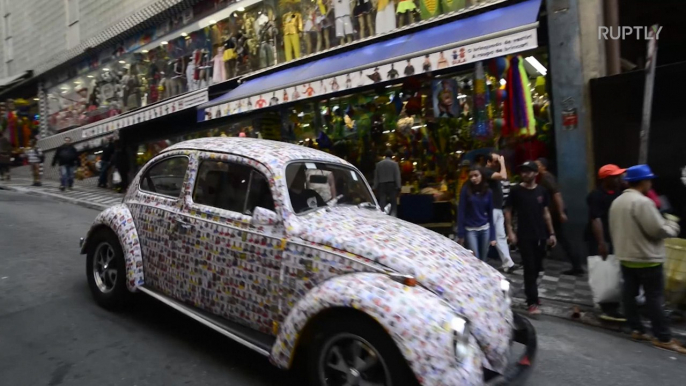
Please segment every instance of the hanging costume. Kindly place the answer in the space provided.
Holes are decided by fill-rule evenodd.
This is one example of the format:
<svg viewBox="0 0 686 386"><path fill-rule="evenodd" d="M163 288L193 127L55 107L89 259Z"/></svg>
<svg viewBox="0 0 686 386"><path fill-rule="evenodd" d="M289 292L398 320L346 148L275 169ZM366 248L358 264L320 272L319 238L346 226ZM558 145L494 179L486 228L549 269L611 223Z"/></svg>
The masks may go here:
<svg viewBox="0 0 686 386"><path fill-rule="evenodd" d="M395 11L392 0L379 0L377 4L376 23L376 34L378 34L393 31L396 27L396 18Z"/></svg>
<svg viewBox="0 0 686 386"><path fill-rule="evenodd" d="M353 30L352 23L350 15L350 4L348 0L334 0L334 10L336 30L336 36L340 38L353 34Z"/></svg>
<svg viewBox="0 0 686 386"><path fill-rule="evenodd" d="M303 31L303 26L301 14L297 12L289 12L283 15L283 29L286 61L290 61L294 58L300 58L300 46L299 33Z"/></svg>

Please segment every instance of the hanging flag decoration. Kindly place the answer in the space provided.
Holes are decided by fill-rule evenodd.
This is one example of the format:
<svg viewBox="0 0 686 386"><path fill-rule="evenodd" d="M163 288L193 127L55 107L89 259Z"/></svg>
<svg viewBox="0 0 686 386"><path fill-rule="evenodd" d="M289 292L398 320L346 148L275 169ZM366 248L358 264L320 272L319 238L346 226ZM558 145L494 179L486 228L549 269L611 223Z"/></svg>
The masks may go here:
<svg viewBox="0 0 686 386"><path fill-rule="evenodd" d="M519 56L511 58L511 63L506 75L506 94L507 98L503 110L504 123L502 132L504 136L512 135L529 136L535 135L536 131L536 124L533 111L533 106L530 88L523 62L523 58Z"/></svg>

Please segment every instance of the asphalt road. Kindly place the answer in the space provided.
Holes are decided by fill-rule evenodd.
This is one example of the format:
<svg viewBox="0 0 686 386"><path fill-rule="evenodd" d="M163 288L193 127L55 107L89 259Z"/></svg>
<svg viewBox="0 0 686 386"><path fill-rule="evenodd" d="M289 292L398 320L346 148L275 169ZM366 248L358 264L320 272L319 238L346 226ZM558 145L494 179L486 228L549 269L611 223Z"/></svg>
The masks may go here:
<svg viewBox="0 0 686 386"><path fill-rule="evenodd" d="M122 313L111 313L99 308L92 300L86 282L84 257L78 254L78 238L84 235L97 212L70 204L0 190L0 385L237 385L282 385L296 383L288 374L272 367L266 359L150 299L140 298L132 309ZM559 319L545 318L534 322L539 336L539 352L535 371L528 384L537 386L594 385L683 385L686 378L686 357L655 349L645 344L635 343L620 335L592 329Z"/></svg>

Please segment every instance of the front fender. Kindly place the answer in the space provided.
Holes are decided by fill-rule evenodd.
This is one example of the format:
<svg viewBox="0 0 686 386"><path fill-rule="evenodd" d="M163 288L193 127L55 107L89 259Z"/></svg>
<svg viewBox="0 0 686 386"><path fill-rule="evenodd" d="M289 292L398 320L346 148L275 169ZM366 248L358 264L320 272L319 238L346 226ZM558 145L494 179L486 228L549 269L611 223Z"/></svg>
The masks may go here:
<svg viewBox="0 0 686 386"><path fill-rule="evenodd" d="M421 384L426 385L479 385L483 384L482 355L473 337L470 337L473 355L459 364L455 358L452 333L450 329L450 322L455 315L448 305L435 295L420 287L407 287L393 280L388 275L372 273L357 273L333 278L312 289L293 308L281 327L271 353L271 360L277 367L286 368L290 366L300 336L308 321L322 311L336 307L349 307L365 313L374 319L386 330L397 345Z"/></svg>
<svg viewBox="0 0 686 386"><path fill-rule="evenodd" d="M124 255L126 267L127 286L130 291L136 291L136 288L144 283L142 254L138 236L132 216L128 208L125 204L120 204L109 208L100 213L96 218L89 231L85 241L82 247L81 253L85 254L90 246L90 240L96 230L104 226L112 230L117 236L120 242Z"/></svg>

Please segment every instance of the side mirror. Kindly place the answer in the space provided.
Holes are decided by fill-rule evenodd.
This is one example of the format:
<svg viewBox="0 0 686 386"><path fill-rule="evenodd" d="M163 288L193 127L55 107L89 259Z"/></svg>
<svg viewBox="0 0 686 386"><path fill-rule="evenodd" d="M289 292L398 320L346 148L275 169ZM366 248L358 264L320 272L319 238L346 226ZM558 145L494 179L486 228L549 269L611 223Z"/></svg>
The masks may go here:
<svg viewBox="0 0 686 386"><path fill-rule="evenodd" d="M389 215L391 212L391 204L387 204L384 208L384 210L383 210L385 214Z"/></svg>
<svg viewBox="0 0 686 386"><path fill-rule="evenodd" d="M250 223L254 226L271 226L276 225L279 221L278 215L274 211L260 207L255 207Z"/></svg>

